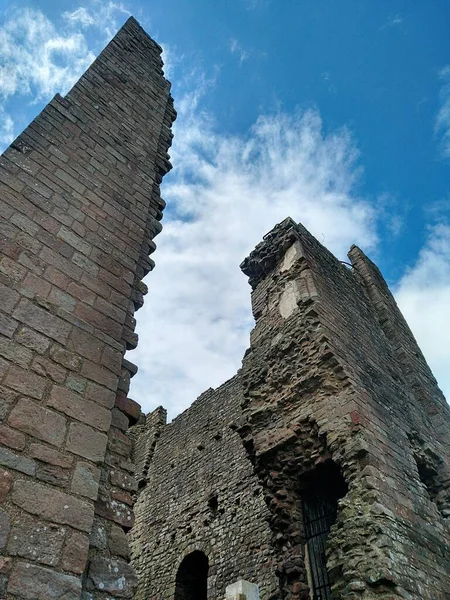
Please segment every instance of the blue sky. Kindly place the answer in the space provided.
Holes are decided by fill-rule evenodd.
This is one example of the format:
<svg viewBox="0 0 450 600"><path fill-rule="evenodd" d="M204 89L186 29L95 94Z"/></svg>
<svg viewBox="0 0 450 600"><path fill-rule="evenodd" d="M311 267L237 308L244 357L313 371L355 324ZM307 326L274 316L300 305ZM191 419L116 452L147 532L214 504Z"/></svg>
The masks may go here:
<svg viewBox="0 0 450 600"><path fill-rule="evenodd" d="M450 8L449 2L295 0L171 0L144 2L60 1L0 2L0 143L4 148L57 92L65 93L131 13L164 48L166 68L179 114L172 151L173 171L166 177L163 192L168 204L155 258L157 267L147 280L151 292L138 316L139 348L128 357L141 367L131 391L147 411L161 403L174 415L187 406L204 388L217 386L236 371L247 344L250 326L249 289L237 266L268 229L288 215L302 222L341 259L352 242L362 246L380 266L445 392L449 397L450 277Z"/></svg>

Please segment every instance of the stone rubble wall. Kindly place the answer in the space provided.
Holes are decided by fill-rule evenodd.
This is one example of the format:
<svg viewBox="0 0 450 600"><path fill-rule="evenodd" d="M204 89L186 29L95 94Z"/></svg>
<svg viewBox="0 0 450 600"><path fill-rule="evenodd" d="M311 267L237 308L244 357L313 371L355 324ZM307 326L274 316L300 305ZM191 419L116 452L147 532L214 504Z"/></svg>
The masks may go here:
<svg viewBox="0 0 450 600"><path fill-rule="evenodd" d="M271 514L270 524L280 583L279 599L309 599L301 509L302 484L319 464L332 459L339 467L348 485L348 493L340 500L338 517L328 540L328 566L335 598L445 600L450 589L449 454L450 413L448 407L407 326L377 268L354 246L350 253L353 270L342 264L301 226L287 219L268 234L242 266L253 288L252 303L256 324L251 336L251 346L243 361L244 424L239 431L264 489Z"/></svg>
<svg viewBox="0 0 450 600"><path fill-rule="evenodd" d="M136 347L134 311L141 306L146 289L141 280L154 266L148 255L156 248L152 240L160 231L163 205L158 186L171 165L167 152L172 136L170 128L175 117L169 85L163 75L160 49L131 17L65 98L57 95L0 158L1 255L0 272L0 384L1 388L0 463L0 598L44 600L112 599L132 597L137 578L128 563L129 553L125 533L133 524L134 467L130 460L131 442L124 432L139 419L140 407L127 397L129 382L137 368L124 358L125 350Z"/></svg>
<svg viewBox="0 0 450 600"><path fill-rule="evenodd" d="M160 429L148 468L145 484L141 489L135 506L136 522L130 533L133 565L140 580L136 600L173 600L177 571L184 557L196 550L205 553L209 560L208 599L224 598L226 587L232 582L241 578L259 584L262 600L267 600L277 588L271 543L271 533L267 523L268 513L262 492L236 430L241 413L240 405L242 400L240 379L238 375L215 390L208 390L172 422ZM147 416L147 425L138 425L130 431L139 429L139 445L135 445L135 461L142 465L148 456L147 451L154 441L155 421L160 422L158 410ZM149 444L141 443L148 438Z"/></svg>

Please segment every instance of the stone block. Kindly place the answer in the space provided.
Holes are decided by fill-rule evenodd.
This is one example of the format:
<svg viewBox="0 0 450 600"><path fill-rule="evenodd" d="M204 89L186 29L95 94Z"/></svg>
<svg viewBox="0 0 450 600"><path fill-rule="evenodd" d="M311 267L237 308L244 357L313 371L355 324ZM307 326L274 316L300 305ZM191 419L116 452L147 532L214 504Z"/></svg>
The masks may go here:
<svg viewBox="0 0 450 600"><path fill-rule="evenodd" d="M81 374L88 379L108 388L114 391L117 389L117 385L118 377L113 373L107 369L92 362L86 359L83 363Z"/></svg>
<svg viewBox="0 0 450 600"><path fill-rule="evenodd" d="M117 429L111 429L110 433L108 437L108 451L119 454L125 457L129 457L131 453L131 448L132 444L130 439L123 433Z"/></svg>
<svg viewBox="0 0 450 600"><path fill-rule="evenodd" d="M0 511L0 551L5 547L8 537L10 529L10 518L9 514L1 510Z"/></svg>
<svg viewBox="0 0 450 600"><path fill-rule="evenodd" d="M37 480L43 481L51 485L64 488L68 486L69 476L70 474L68 470L63 468L59 466L48 464L42 464L37 467L36 476Z"/></svg>
<svg viewBox="0 0 450 600"><path fill-rule="evenodd" d="M103 431L108 431L111 423L111 415L110 411L100 406L96 403L87 400L81 396L72 392L65 387L53 386L50 397L47 403L47 405L60 411L75 419L76 419Z"/></svg>
<svg viewBox="0 0 450 600"><path fill-rule="evenodd" d="M108 546L110 551L112 555L116 555L121 557L125 559L125 560L129 560L130 556L130 551L126 534L122 528L116 525L112 525L111 530L109 534L108 541Z"/></svg>
<svg viewBox="0 0 450 600"><path fill-rule="evenodd" d="M110 473L111 484L115 486L120 487L125 490L133 492L137 490L137 483L134 477L122 471L118 470L112 470Z"/></svg>
<svg viewBox="0 0 450 600"><path fill-rule="evenodd" d="M24 434L20 432L10 428L5 425L0 425L0 443L16 450L23 450L25 446L25 438Z"/></svg>
<svg viewBox="0 0 450 600"><path fill-rule="evenodd" d="M109 498L99 497L95 504L95 514L117 523L126 529L130 529L134 523L134 516L133 512L129 506L125 504Z"/></svg>
<svg viewBox="0 0 450 600"><path fill-rule="evenodd" d="M134 421L133 423L137 422L140 416L141 408L139 404L130 398L127 398L125 394L118 394L116 398L115 405Z"/></svg>
<svg viewBox="0 0 450 600"><path fill-rule="evenodd" d="M81 593L81 581L79 577L75 577L30 563L23 562L19 562L14 565L10 578L7 590L8 594L15 595L26 600L79 600Z"/></svg>
<svg viewBox="0 0 450 600"><path fill-rule="evenodd" d="M34 458L40 461L65 468L70 468L73 461L73 456L66 456L51 447L35 443L31 443L29 450L29 455Z"/></svg>
<svg viewBox="0 0 450 600"><path fill-rule="evenodd" d="M23 369L13 364L9 369L9 370L3 384L23 394L40 400L43 397L46 386L48 382L45 378Z"/></svg>
<svg viewBox="0 0 450 600"><path fill-rule="evenodd" d="M233 600L237 599L241 596L247 600L259 600L259 589L257 585L241 579L236 582L226 587L226 599Z"/></svg>
<svg viewBox="0 0 450 600"><path fill-rule="evenodd" d="M88 555L89 547L89 536L76 532L72 532L68 538L65 545L62 558L61 565L64 570L79 574L83 573Z"/></svg>
<svg viewBox="0 0 450 600"><path fill-rule="evenodd" d="M0 447L0 464L11 469L24 473L31 476L35 474L36 469L36 465L33 460L21 455L15 453L5 447Z"/></svg>
<svg viewBox="0 0 450 600"><path fill-rule="evenodd" d="M79 355L69 351L62 347L57 344L53 344L50 350L50 357L56 362L60 364L70 370L74 371L78 371L80 368L82 363L82 359Z"/></svg>
<svg viewBox="0 0 450 600"><path fill-rule="evenodd" d="M100 470L90 463L83 462L79 461L76 466L72 481L71 490L72 492L89 498L96 501L98 494L99 483L100 477Z"/></svg>
<svg viewBox="0 0 450 600"><path fill-rule="evenodd" d="M49 566L55 566L59 562L66 532L65 528L51 523L44 522L22 514L13 525L11 531L7 548L7 553L12 556L17 556L39 562Z"/></svg>
<svg viewBox="0 0 450 600"><path fill-rule="evenodd" d="M132 598L137 584L137 578L131 566L122 560L103 557L94 557L90 563L88 574L88 587L111 594L120 598Z"/></svg>
<svg viewBox="0 0 450 600"><path fill-rule="evenodd" d="M17 341L24 346L41 354L45 353L51 342L51 340L45 336L27 327L21 327L16 337Z"/></svg>
<svg viewBox="0 0 450 600"><path fill-rule="evenodd" d="M63 320L53 315L46 310L35 305L26 299L22 299L13 314L14 318L53 339L63 344L65 343L69 335L71 329L71 325Z"/></svg>
<svg viewBox="0 0 450 600"><path fill-rule="evenodd" d="M64 439L66 427L66 419L61 415L45 408L26 398L22 398L13 409L8 420L9 425L37 438L56 446L61 446Z"/></svg>
<svg viewBox="0 0 450 600"><path fill-rule="evenodd" d="M29 513L37 515L46 520L61 524L66 524L83 531L90 531L93 519L93 509L92 505L79 499L57 490L32 481L24 480L19 480L14 483L11 498L14 503Z"/></svg>
<svg viewBox="0 0 450 600"><path fill-rule="evenodd" d="M15 291L8 287L2 283L0 283L0 295L2 299L2 308L5 312L10 313L13 311L14 307L18 302L21 296Z"/></svg>
<svg viewBox="0 0 450 600"><path fill-rule="evenodd" d="M12 484L13 480L13 475L8 471L0 468L0 503L2 503L6 497Z"/></svg>
<svg viewBox="0 0 450 600"><path fill-rule="evenodd" d="M65 381L67 373L66 369L63 368L54 362L46 358L41 356L37 356L34 360L32 364L32 370L39 374L51 380L56 383L62 384Z"/></svg>
<svg viewBox="0 0 450 600"><path fill-rule="evenodd" d="M80 329L74 329L72 332L68 341L68 348L80 355L94 362L99 363L101 356L104 345L99 339L88 333Z"/></svg>
<svg viewBox="0 0 450 600"><path fill-rule="evenodd" d="M113 408L115 401L115 393L114 391L92 382L88 382L87 387L87 397L90 399L107 408Z"/></svg>
<svg viewBox="0 0 450 600"><path fill-rule="evenodd" d="M88 426L81 423L70 423L68 438L66 448L71 452L88 459L96 463L102 462L105 454L108 439L106 435L95 430Z"/></svg>

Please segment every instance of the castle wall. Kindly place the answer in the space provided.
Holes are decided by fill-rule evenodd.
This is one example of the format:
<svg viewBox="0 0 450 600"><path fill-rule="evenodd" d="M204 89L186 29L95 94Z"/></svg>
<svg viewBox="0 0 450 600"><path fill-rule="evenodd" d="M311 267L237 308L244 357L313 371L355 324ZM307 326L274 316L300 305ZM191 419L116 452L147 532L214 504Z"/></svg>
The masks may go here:
<svg viewBox="0 0 450 600"><path fill-rule="evenodd" d="M169 424L158 429L155 447L155 420L152 413L147 418L147 426L141 424L132 429L140 429L140 445L136 445L135 458L137 464L146 465L145 483L140 472L141 490L135 507L136 523L130 533L133 563L139 579L137 599L174 600L177 571L184 557L195 551L202 551L209 560L208 598L215 599L225 598L225 587L241 578L257 583L260 587L262 600L267 600L277 587L271 544L271 533L267 523L268 513L259 484L236 430L241 413L240 404L242 400L240 377L236 376L216 390L208 390L187 410ZM142 453L147 451L151 452L150 461ZM149 444L141 443L148 438Z"/></svg>
<svg viewBox="0 0 450 600"><path fill-rule="evenodd" d="M340 468L349 490L339 502L338 516L327 543L328 568L336 598L413 598L445 600L450 586L449 517L450 500L449 409L387 287L375 266L355 246L349 254L355 268L344 266L299 225L288 219L274 229L242 265L253 287L252 302L256 324L251 336L251 347L244 357L242 371L245 423L239 431L263 485L272 517L270 521L280 573L280 598L309 599L301 497L318 465L332 461Z"/></svg>
<svg viewBox="0 0 450 600"><path fill-rule="evenodd" d="M0 469L0 597L73 600L82 598L131 598L137 581L129 564L125 532L133 525L132 497L135 487L130 459L131 443L124 431L139 418L139 406L127 397L129 381L137 369L123 357L125 350L136 347L134 311L141 306L146 287L140 280L154 265L147 255L156 248L151 239L159 233L164 203L159 194L159 183L170 166L167 153L171 138L170 127L174 117L169 83L163 77L160 49L131 18L64 99L57 95L0 158L1 222L0 382L1 386Z"/></svg>

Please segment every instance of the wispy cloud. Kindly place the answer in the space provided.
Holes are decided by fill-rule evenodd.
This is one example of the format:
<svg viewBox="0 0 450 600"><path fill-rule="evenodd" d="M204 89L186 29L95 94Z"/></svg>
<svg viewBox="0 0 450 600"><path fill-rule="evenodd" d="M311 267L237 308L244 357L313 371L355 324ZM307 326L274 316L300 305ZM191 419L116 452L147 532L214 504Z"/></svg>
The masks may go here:
<svg viewBox="0 0 450 600"><path fill-rule="evenodd" d="M50 96L57 90L64 93L95 58L94 54L89 50L86 40L80 32L59 32L53 23L40 11L28 8L14 11L4 23L0 33L0 54L2 58L0 69L0 95L5 99L15 94L32 97L36 101Z"/></svg>
<svg viewBox="0 0 450 600"><path fill-rule="evenodd" d="M211 116L200 111L198 91L177 103L180 114L176 123L172 159L176 168L166 181L164 192L168 205L163 232L157 240L156 269L148 276L151 292L138 316L139 347L130 356L139 366L139 373L133 380L132 392L147 411L161 403L166 406L172 416L187 407L199 393L210 386L217 386L236 372L248 342L249 331L253 323L250 311L250 290L245 277L239 270L240 262L274 224L289 215L305 224L325 244L343 257L350 244L355 241L370 249L377 243L374 225L375 211L354 192L360 175L357 149L349 132L344 129L328 133L324 132L320 116L316 111L262 115L244 136L219 135ZM206 86L202 82L195 90Z"/></svg>
<svg viewBox="0 0 450 600"><path fill-rule="evenodd" d="M71 12L67 11L62 15L66 22L74 26L78 25L83 28L94 27L100 30L108 40L116 33L124 16L128 17L132 14L124 4L111 1L105 2L102 0L90 0L87 6L80 6Z"/></svg>
<svg viewBox="0 0 450 600"><path fill-rule="evenodd" d="M449 373L450 355L450 321L449 317L450 297L450 227L449 223L441 222L430 229L428 238L414 266L408 270L398 285L395 295L398 303L430 365L446 397L450 400L450 377Z"/></svg>
<svg viewBox="0 0 450 600"><path fill-rule="evenodd" d="M440 78L442 85L440 95L440 108L436 119L435 130L436 133L440 138L442 153L445 159L450 159L450 64L440 71Z"/></svg>
<svg viewBox="0 0 450 600"><path fill-rule="evenodd" d="M7 146L14 140L14 122L11 116L7 113L0 106L0 144Z"/></svg>
<svg viewBox="0 0 450 600"><path fill-rule="evenodd" d="M249 51L244 49L238 41L237 39L233 38L230 41L230 50L231 54L235 55L239 58L239 63L241 64L246 61L249 57L250 55Z"/></svg>
<svg viewBox="0 0 450 600"><path fill-rule="evenodd" d="M394 15L389 15L389 16L386 21L381 28L382 29L397 27L401 26L404 22L404 18L399 14L392 14Z"/></svg>

